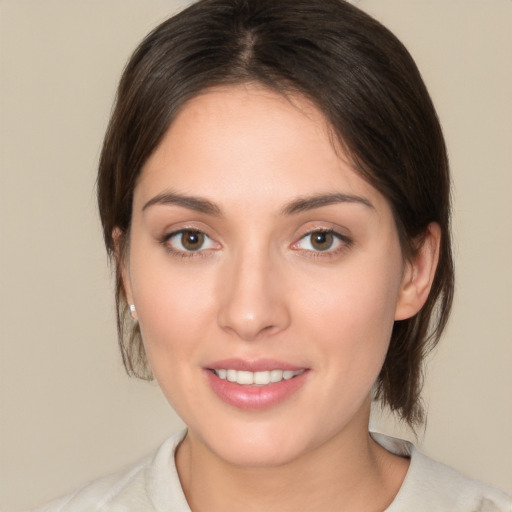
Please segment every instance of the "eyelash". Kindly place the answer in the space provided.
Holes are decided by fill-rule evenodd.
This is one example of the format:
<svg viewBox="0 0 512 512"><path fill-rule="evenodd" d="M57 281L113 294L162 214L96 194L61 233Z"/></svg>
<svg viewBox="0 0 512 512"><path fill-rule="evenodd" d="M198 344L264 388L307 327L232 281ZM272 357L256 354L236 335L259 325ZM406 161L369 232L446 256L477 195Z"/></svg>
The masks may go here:
<svg viewBox="0 0 512 512"><path fill-rule="evenodd" d="M178 258L191 258L206 257L212 248L205 249L201 248L197 250L176 249L170 244L170 240L175 237L180 235L182 236L186 233L199 235L204 237L211 242L215 243L205 232L199 229L191 228L184 228L164 235L160 242L169 253Z"/></svg>
<svg viewBox="0 0 512 512"><path fill-rule="evenodd" d="M334 249L329 248L323 251L311 249L303 249L297 248L300 252L308 253L308 257L317 258L331 258L339 255L350 248L353 244L353 240L346 236L332 229L318 228L314 228L301 236L299 240L292 245L292 247L297 245L308 237L315 234L330 234L336 239L339 244L339 246Z"/></svg>
<svg viewBox="0 0 512 512"><path fill-rule="evenodd" d="M303 253L307 253L307 257L318 258L331 258L336 256L348 249L353 245L353 241L348 237L332 229L327 229L317 228L309 231L301 236L298 241L293 243L290 247ZM196 250L176 249L169 243L171 239L180 235L182 236L187 233L203 236L212 243L216 243L202 230L190 228L184 228L164 235L160 242L169 253L178 258L192 258L205 257L209 255L211 250L216 250L216 248L200 248ZM332 235L339 244L335 249L327 248L326 250L302 249L297 246L308 237L310 237L315 234L323 234Z"/></svg>

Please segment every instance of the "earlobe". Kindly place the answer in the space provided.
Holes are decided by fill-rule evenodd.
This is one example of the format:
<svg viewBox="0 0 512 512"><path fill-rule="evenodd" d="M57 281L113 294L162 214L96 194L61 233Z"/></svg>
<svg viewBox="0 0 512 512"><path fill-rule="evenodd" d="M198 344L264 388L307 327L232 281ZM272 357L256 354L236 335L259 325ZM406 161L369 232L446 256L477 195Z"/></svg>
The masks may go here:
<svg viewBox="0 0 512 512"><path fill-rule="evenodd" d="M128 260L125 253L125 245L124 234L117 226L112 233L112 237L114 242L115 250L116 273L120 282L122 295L129 306L131 316L134 320L138 320L131 289L131 284L129 276L129 271Z"/></svg>
<svg viewBox="0 0 512 512"><path fill-rule="evenodd" d="M441 238L441 231L440 226L436 223L431 223L422 237L420 245L412 259L406 263L395 312L395 320L403 320L414 316L421 308L426 301L430 292L438 263Z"/></svg>

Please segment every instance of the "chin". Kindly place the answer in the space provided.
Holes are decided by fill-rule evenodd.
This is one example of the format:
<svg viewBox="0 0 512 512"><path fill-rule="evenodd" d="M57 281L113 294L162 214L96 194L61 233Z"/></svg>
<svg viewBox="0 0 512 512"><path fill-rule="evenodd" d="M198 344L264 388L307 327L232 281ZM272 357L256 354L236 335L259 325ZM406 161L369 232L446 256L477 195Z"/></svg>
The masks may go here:
<svg viewBox="0 0 512 512"><path fill-rule="evenodd" d="M242 467L275 467L284 465L302 456L313 448L313 434L308 435L308 429L297 429L297 422L288 422L284 425L277 425L273 422L243 422L237 425L231 422L224 426L218 424L212 425L205 431L194 434L194 429L188 429L191 435L200 439L203 445L211 454L229 464Z"/></svg>
<svg viewBox="0 0 512 512"><path fill-rule="evenodd" d="M231 443L227 446L212 447L219 458L231 465L249 468L260 468L277 467L285 465L298 458L303 452L299 446L287 446L283 447L282 444L275 444L272 442L257 442L253 443Z"/></svg>

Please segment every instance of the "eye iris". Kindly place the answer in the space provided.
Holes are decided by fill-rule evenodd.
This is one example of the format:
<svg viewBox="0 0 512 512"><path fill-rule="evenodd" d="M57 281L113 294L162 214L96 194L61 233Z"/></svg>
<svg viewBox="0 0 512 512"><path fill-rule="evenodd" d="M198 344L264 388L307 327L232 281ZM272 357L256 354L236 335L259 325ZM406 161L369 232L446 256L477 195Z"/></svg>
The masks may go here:
<svg viewBox="0 0 512 512"><path fill-rule="evenodd" d="M192 251L200 249L204 242L204 234L194 231L186 231L182 233L181 242L184 248L188 250Z"/></svg>
<svg viewBox="0 0 512 512"><path fill-rule="evenodd" d="M329 232L316 232L311 235L311 243L314 248L319 251L324 251L330 249L333 243L333 234Z"/></svg>

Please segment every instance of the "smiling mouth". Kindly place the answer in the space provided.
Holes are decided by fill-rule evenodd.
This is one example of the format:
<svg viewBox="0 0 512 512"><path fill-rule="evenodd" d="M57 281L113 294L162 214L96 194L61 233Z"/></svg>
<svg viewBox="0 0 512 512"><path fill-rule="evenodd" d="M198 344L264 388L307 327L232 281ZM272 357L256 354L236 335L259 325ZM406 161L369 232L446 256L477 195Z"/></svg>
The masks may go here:
<svg viewBox="0 0 512 512"><path fill-rule="evenodd" d="M306 369L294 370L288 370L276 369L265 371L259 371L255 372L230 369L210 369L219 379L224 380L241 385L258 385L263 386L277 383L283 381L292 379L303 373Z"/></svg>

